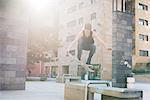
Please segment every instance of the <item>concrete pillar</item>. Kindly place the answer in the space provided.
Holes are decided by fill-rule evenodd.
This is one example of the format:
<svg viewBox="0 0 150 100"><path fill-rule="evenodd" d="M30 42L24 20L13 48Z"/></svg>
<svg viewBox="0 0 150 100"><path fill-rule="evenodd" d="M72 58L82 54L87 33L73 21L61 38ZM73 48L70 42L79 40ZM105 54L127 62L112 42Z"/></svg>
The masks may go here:
<svg viewBox="0 0 150 100"><path fill-rule="evenodd" d="M112 37L113 43L112 60L112 67L113 69L112 74L112 78L113 86L116 87L125 88L126 86L126 79L132 72L131 66L126 66L124 62L128 62L129 65L132 65L132 15L130 14L125 13L121 12L113 12L113 32Z"/></svg>
<svg viewBox="0 0 150 100"><path fill-rule="evenodd" d="M8 90L25 89L25 76L26 62L26 58L27 36L28 30L27 26L28 22L28 12L27 1L29 0L0 0L0 90Z"/></svg>

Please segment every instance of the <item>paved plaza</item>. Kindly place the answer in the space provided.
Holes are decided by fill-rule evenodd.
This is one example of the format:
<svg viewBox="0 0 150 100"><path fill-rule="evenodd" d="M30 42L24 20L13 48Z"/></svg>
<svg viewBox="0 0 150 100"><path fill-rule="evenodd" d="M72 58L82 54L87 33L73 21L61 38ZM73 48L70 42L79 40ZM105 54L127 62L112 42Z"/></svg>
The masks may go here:
<svg viewBox="0 0 150 100"><path fill-rule="evenodd" d="M143 96L143 100L150 100L150 82L149 84L147 83L136 83L134 87L136 89L138 89L143 90L144 94Z"/></svg>
<svg viewBox="0 0 150 100"><path fill-rule="evenodd" d="M64 84L58 84L54 82L26 82L26 90L24 91L0 91L0 100L63 100L64 96L63 98L64 95L63 92L64 88Z"/></svg>
<svg viewBox="0 0 150 100"><path fill-rule="evenodd" d="M49 81L45 82L26 82L26 90L24 91L0 91L0 100L64 100L64 84L56 83L53 81ZM150 100L149 97L150 99L150 84L142 83L136 83L134 87L134 88L138 89L142 89L144 92L144 99L142 100ZM98 100L97 98L94 100Z"/></svg>

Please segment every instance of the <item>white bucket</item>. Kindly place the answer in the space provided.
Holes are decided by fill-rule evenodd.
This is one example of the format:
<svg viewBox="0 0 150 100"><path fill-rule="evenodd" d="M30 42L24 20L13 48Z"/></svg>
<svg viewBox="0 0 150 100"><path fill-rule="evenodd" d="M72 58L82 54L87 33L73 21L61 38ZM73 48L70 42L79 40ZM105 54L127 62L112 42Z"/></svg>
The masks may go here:
<svg viewBox="0 0 150 100"><path fill-rule="evenodd" d="M88 80L88 74L84 74L86 75L84 76L85 80Z"/></svg>
<svg viewBox="0 0 150 100"><path fill-rule="evenodd" d="M133 88L135 82L135 78L133 77L127 77L127 88Z"/></svg>

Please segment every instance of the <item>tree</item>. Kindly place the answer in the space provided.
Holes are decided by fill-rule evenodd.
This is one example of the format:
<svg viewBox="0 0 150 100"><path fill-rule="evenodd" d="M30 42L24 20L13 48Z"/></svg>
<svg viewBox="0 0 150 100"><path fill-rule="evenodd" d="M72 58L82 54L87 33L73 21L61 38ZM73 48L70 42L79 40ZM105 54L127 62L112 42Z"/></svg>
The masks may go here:
<svg viewBox="0 0 150 100"><path fill-rule="evenodd" d="M48 57L48 54L46 54L50 51L54 51L50 53L54 53L57 52L57 48L59 43L58 44L57 34L54 30L53 32L53 29L49 29L49 30L45 28L39 28L37 29L33 29L37 31L30 31L29 35L28 36L28 46L27 59L27 63L29 64L33 64L40 61L45 62L49 61L52 58ZM56 55L57 57L57 54Z"/></svg>

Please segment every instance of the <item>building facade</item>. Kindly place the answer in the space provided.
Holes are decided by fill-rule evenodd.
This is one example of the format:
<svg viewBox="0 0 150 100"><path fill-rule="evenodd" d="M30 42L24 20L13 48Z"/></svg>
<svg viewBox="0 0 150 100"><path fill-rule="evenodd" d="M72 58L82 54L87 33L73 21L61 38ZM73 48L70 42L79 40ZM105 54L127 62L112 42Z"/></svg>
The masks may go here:
<svg viewBox="0 0 150 100"><path fill-rule="evenodd" d="M135 0L135 13L134 24L134 28L135 30L133 36L134 34L133 39L133 67L141 68L141 67L144 63L148 63L150 60L150 42L149 44L150 28L149 22L150 14L150 9L149 11L150 4L149 0Z"/></svg>
<svg viewBox="0 0 150 100"><path fill-rule="evenodd" d="M149 4L148 0L86 0L88 1L82 0L63 0L61 4L60 15L59 19L60 23L59 32L59 39L62 44L61 45L58 50L58 75L66 74L68 74L63 71L64 70L63 66L68 66L67 72L72 74L74 75L78 75L79 68L77 62L76 62L67 55L67 48L69 44L73 41L76 35L77 34L82 30L85 23L91 23L92 25L92 29L95 29L100 38L106 43L107 44L105 44L108 48L113 46L112 43L113 42L112 37L112 29L114 25L112 21L114 16L111 14L114 12L112 12L115 6L111 6L114 2L118 2L118 11L124 10L126 14L127 13L130 13L129 8L131 8L130 2L132 2L133 21L132 24L133 31L132 42L132 64L133 68L137 68L137 66L141 67L141 65L146 63L150 61L149 52L149 20L149 8L150 4ZM102 67L100 67L101 79L111 79L112 77L112 52L103 48L102 44L95 40L96 48L96 52L92 60L92 64L98 64ZM77 55L77 44L71 48L70 53L76 57ZM85 63L86 57L87 59L88 52L83 52L83 60ZM121 6L124 5L126 6Z"/></svg>

